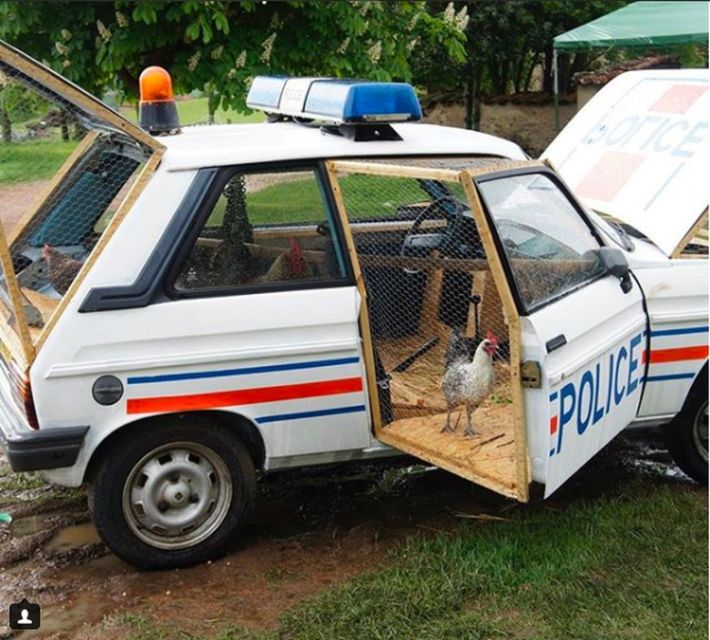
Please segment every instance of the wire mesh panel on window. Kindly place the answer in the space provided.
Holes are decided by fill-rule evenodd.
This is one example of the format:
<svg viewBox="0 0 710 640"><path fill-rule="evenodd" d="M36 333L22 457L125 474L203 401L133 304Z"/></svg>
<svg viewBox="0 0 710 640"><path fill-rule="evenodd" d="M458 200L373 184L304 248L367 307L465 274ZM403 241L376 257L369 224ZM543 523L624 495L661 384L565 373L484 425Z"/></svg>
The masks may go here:
<svg viewBox="0 0 710 640"><path fill-rule="evenodd" d="M548 176L538 173L507 176L483 182L479 188L498 233L521 299L527 311L531 312L560 296L577 288L592 279L603 275L605 271L598 252L600 244L567 197Z"/></svg>
<svg viewBox="0 0 710 640"><path fill-rule="evenodd" d="M214 208L210 213L176 279L175 288L179 291L210 289L251 290L282 285L312 285L342 279L345 273L344 259L333 236L334 230L321 188L314 171L303 171L237 174L229 180Z"/></svg>
<svg viewBox="0 0 710 640"><path fill-rule="evenodd" d="M466 166L464 158L450 161L419 159L416 166L427 165L452 169L452 179L427 178L425 173L409 176L385 176L354 172L337 174L366 288L375 359L380 386L381 412L385 423L407 422L406 429L426 431L430 443L444 429L455 443L462 437L473 440L478 436L489 437L510 429L509 339L500 299L491 277L489 264L464 191L454 172ZM422 422L416 420L427 415L432 419Z"/></svg>
<svg viewBox="0 0 710 640"><path fill-rule="evenodd" d="M50 99L46 90L32 79L4 64L0 65L0 117L2 128L0 147L0 201L2 205L2 224L11 242L10 249L13 267L20 288L25 315L34 339L69 288L131 187L141 167L150 155L150 150L125 135L79 118L69 104L56 97ZM5 276L0 287L0 305L12 315Z"/></svg>

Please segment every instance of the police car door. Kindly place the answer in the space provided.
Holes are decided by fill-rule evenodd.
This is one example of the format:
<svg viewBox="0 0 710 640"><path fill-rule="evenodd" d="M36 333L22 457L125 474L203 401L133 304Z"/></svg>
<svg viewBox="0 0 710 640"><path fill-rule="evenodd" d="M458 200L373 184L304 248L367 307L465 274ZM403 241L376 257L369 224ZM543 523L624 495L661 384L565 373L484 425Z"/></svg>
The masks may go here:
<svg viewBox="0 0 710 640"><path fill-rule="evenodd" d="M541 166L479 176L475 182L497 238L521 317L523 376L527 434L533 480L545 483L547 497L634 419L642 393L647 320L641 291L628 272L622 277L611 274L600 237L579 206L554 173Z"/></svg>

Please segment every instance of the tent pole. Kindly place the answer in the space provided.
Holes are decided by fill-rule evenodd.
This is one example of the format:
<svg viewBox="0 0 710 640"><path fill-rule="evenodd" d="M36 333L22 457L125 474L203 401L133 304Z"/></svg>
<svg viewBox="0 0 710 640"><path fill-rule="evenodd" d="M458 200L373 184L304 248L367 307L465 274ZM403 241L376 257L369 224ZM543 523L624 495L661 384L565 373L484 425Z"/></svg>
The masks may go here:
<svg viewBox="0 0 710 640"><path fill-rule="evenodd" d="M555 121L555 130L558 134L560 130L559 92L558 63L558 52L556 48L553 48L553 59L552 63L553 69L553 91L554 99Z"/></svg>

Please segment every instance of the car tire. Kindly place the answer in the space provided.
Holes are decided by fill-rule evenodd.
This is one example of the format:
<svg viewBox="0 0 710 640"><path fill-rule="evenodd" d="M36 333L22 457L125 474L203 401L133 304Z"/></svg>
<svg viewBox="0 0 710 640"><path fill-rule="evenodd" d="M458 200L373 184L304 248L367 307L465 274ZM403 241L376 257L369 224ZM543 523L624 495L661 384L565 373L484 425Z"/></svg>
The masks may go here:
<svg viewBox="0 0 710 640"><path fill-rule="evenodd" d="M703 384L694 388L680 413L666 428L666 434L669 450L673 458L683 472L699 483L707 486L708 482L708 404L707 385Z"/></svg>
<svg viewBox="0 0 710 640"><path fill-rule="evenodd" d="M100 461L89 488L89 503L94 524L103 541L122 560L141 569L165 569L189 566L213 559L223 554L252 511L256 486L254 464L244 445L233 431L204 417L187 415L162 419L153 424L137 425L130 438L122 438L106 452Z"/></svg>

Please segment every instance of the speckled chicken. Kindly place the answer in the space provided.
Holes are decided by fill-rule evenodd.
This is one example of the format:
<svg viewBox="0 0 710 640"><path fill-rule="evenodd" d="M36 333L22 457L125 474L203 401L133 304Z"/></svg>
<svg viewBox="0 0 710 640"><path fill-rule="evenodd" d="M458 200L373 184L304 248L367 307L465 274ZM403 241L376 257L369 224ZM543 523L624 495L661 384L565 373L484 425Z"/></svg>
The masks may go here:
<svg viewBox="0 0 710 640"><path fill-rule="evenodd" d="M498 348L498 339L490 330L485 339L481 341L476 350L472 362L464 357L453 358L447 365L442 381L441 388L447 404L447 413L446 424L441 432L452 432L456 430L451 425L451 413L460 404L466 404L467 425L464 432L465 436L474 436L475 432L472 423L472 415L475 410L492 391L495 381L493 365L493 357Z"/></svg>
<svg viewBox="0 0 710 640"><path fill-rule="evenodd" d="M52 286L60 295L64 295L74 280L82 266L82 262L72 258L53 248L49 244L45 244L42 251L43 255L48 267L48 278L49 282Z"/></svg>

